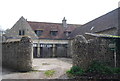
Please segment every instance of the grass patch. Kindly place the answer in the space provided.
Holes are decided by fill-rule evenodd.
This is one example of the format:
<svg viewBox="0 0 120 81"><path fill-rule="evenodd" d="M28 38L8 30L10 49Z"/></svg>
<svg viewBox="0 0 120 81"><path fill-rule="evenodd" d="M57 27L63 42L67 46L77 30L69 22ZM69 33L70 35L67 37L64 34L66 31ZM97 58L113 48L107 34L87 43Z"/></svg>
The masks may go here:
<svg viewBox="0 0 120 81"><path fill-rule="evenodd" d="M55 73L55 71L53 70L47 70L47 72L46 70L44 74L48 77L52 77Z"/></svg>

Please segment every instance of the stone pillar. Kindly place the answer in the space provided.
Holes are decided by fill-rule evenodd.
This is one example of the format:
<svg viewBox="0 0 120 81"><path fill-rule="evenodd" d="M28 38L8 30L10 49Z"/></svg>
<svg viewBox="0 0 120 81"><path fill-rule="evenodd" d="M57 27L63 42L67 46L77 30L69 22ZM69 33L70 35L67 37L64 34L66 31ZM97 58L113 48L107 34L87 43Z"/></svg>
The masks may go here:
<svg viewBox="0 0 120 81"><path fill-rule="evenodd" d="M32 66L33 54L33 45L32 41L30 37L22 37L20 41L20 46L18 47L22 47L20 49L21 51L18 50L17 55L17 60L15 60L17 64L16 69L18 69L18 71L28 71L32 70ZM19 58L18 59L18 57L19 57Z"/></svg>
<svg viewBox="0 0 120 81"><path fill-rule="evenodd" d="M73 51L72 50L72 44L73 40L69 40L67 50L67 57L72 57L73 52L72 54Z"/></svg>
<svg viewBox="0 0 120 81"><path fill-rule="evenodd" d="M88 58L87 47L87 40L81 35L79 35L74 38L76 39L74 39L72 44L74 45L72 45L73 53L72 51L73 55L72 53L73 66L77 66L80 67L85 70L90 66L88 65L90 62Z"/></svg>
<svg viewBox="0 0 120 81"><path fill-rule="evenodd" d="M53 44L52 52L53 50L52 54L53 52L53 57L55 57L55 44Z"/></svg>
<svg viewBox="0 0 120 81"><path fill-rule="evenodd" d="M38 42L37 53L37 57L40 57L40 42Z"/></svg>

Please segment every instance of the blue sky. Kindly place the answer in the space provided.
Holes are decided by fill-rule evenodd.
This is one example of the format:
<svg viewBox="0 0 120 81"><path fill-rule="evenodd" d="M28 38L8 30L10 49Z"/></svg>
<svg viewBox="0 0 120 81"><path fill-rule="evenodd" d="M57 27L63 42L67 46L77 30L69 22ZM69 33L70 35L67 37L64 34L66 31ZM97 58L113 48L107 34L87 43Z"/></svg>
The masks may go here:
<svg viewBox="0 0 120 81"><path fill-rule="evenodd" d="M74 24L83 24L88 22L104 14L117 8L119 0L1 0L0 3L0 13L1 11L0 20L0 29L4 29L11 28L21 16L23 16L29 21L47 22L61 23L64 16L67 20L67 23Z"/></svg>

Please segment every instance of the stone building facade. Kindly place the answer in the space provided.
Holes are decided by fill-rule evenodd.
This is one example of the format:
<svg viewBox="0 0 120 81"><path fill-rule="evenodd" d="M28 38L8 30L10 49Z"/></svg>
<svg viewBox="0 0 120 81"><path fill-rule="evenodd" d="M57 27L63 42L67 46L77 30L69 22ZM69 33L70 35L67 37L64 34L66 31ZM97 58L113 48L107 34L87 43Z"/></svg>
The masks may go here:
<svg viewBox="0 0 120 81"><path fill-rule="evenodd" d="M21 17L10 30L7 31L5 35L6 39L7 42L12 41L19 41L22 37L26 36L30 36L33 42L33 55L35 58L39 58L39 57L43 58L54 57L70 57L70 55L68 53L68 45L69 39L68 41L67 37L75 28L80 26L81 25L71 24L67 24L66 21L68 21L64 18L63 17L62 23L55 23L43 22L39 22L27 21L25 18Z"/></svg>

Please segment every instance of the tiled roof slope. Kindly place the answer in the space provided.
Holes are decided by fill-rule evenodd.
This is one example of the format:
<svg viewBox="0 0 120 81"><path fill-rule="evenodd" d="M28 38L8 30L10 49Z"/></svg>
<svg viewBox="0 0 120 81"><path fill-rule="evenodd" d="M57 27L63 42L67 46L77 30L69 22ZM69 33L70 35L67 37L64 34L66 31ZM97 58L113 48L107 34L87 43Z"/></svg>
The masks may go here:
<svg viewBox="0 0 120 81"><path fill-rule="evenodd" d="M93 20L85 24L80 27L76 28L69 36L68 38L73 38L77 35L84 35L86 33L95 33L101 31L107 30L114 27L117 28L118 26L118 9L120 9L120 8L118 8L108 13Z"/></svg>
<svg viewBox="0 0 120 81"><path fill-rule="evenodd" d="M66 37L64 33L66 31L73 31L75 28L80 26L81 25L71 24L67 24L67 28L65 29L62 24L63 23L55 23L41 22L27 21L31 27L34 31L37 30L43 30L43 32L41 36L39 36L39 38L44 39L66 39ZM58 31L58 32L57 36L54 36L50 35L50 31Z"/></svg>

